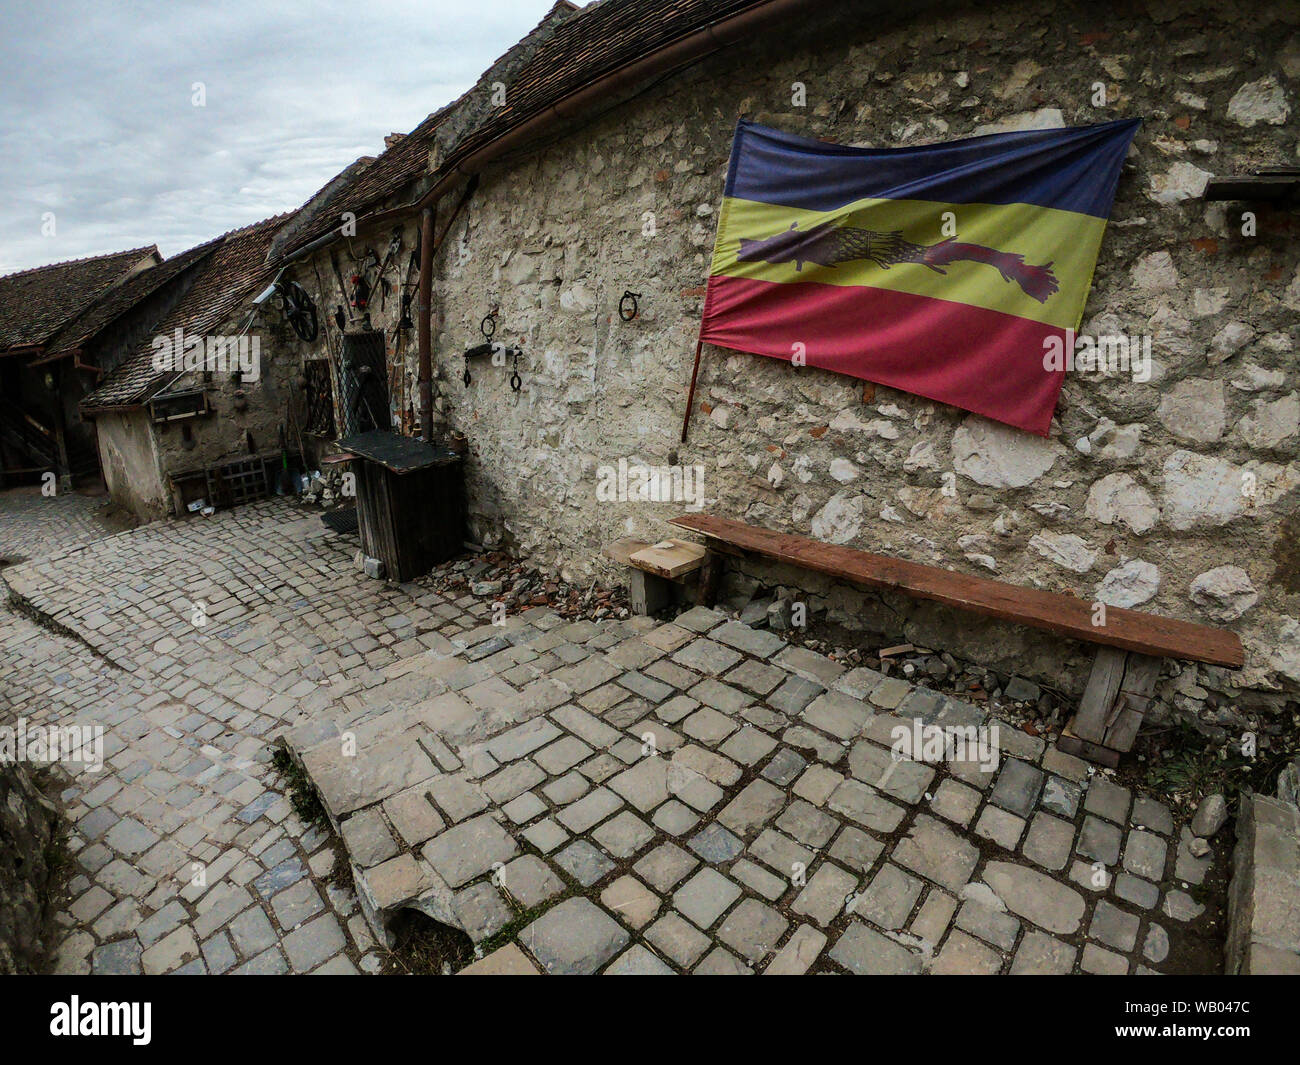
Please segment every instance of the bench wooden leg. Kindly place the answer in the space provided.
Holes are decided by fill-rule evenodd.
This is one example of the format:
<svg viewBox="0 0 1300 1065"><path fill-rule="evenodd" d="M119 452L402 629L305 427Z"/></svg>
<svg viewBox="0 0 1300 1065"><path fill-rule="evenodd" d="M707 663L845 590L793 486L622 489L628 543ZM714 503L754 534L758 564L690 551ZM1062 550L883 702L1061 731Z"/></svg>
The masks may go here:
<svg viewBox="0 0 1300 1065"><path fill-rule="evenodd" d="M698 603L703 606L712 608L715 604L724 564L724 560L720 554L712 550L708 550L705 555L699 578L698 591Z"/></svg>
<svg viewBox="0 0 1300 1065"><path fill-rule="evenodd" d="M1060 750L1112 768L1118 765L1120 755L1131 750L1152 697L1161 666L1159 658L1102 646L1097 649L1092 669L1076 715L1063 731L1058 743Z"/></svg>
<svg viewBox="0 0 1300 1065"><path fill-rule="evenodd" d="M629 596L631 609L634 614L641 615L655 614L672 604L675 600L675 589L672 581L638 569L632 569L629 574Z"/></svg>

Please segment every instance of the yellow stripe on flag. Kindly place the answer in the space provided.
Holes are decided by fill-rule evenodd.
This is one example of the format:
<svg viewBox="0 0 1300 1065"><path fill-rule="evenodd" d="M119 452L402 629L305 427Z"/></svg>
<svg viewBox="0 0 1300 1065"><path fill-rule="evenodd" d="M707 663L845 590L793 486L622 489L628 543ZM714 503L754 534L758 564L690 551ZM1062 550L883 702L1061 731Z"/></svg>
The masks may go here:
<svg viewBox="0 0 1300 1065"><path fill-rule="evenodd" d="M831 212L819 212L724 197L710 274L784 283L813 282L846 286L865 286L951 301L1004 313L1061 328L1078 328L1106 221L1090 215L1026 204L951 204L918 200L862 199ZM794 263L739 262L740 239L763 240L788 230L793 222L803 232L825 222L882 233L899 232L905 240L928 247L949 239L1021 255L1031 266L1051 266L1060 288L1043 303L1026 294L1016 281L1004 279L995 265L960 260L941 266L942 274L921 263L899 263L885 267L863 258L828 266L806 261L799 270Z"/></svg>

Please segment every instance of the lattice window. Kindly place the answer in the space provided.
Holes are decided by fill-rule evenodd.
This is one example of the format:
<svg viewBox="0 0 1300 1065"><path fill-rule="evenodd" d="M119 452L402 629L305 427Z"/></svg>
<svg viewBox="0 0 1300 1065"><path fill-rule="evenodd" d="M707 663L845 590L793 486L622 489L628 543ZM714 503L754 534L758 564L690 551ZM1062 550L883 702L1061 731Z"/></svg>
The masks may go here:
<svg viewBox="0 0 1300 1065"><path fill-rule="evenodd" d="M306 425L306 432L329 439L336 437L330 366L328 360L311 360L304 363L304 374L307 382L306 393L307 412Z"/></svg>

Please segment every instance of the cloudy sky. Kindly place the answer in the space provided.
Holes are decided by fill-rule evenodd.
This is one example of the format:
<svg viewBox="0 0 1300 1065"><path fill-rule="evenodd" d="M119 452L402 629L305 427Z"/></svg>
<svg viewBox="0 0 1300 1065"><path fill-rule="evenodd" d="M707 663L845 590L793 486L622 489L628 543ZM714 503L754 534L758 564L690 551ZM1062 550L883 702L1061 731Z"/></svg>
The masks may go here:
<svg viewBox="0 0 1300 1065"><path fill-rule="evenodd" d="M554 0L366 0L306 2L287 0L133 0L53 0L37 4L5 3L0 14L0 216L0 274L57 261L154 244L168 257L218 234L295 207L356 158L381 152L385 134L405 131L473 84L481 72L540 20ZM207 104L194 106L195 83L202 83ZM53 214L53 236L41 232L48 212Z"/></svg>

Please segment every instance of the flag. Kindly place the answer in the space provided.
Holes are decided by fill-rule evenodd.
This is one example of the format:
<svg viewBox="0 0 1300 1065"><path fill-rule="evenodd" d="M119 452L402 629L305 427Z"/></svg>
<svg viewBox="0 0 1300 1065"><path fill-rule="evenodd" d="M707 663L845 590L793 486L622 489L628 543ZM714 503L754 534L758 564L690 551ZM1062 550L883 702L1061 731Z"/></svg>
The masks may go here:
<svg viewBox="0 0 1300 1065"><path fill-rule="evenodd" d="M707 287L700 340L719 346L838 372L936 400L1045 436L1063 383L1063 360L1080 322L1124 158L1139 121L1124 120L1086 127L1015 132L902 149L863 149L804 138L741 120L736 129Z"/></svg>

